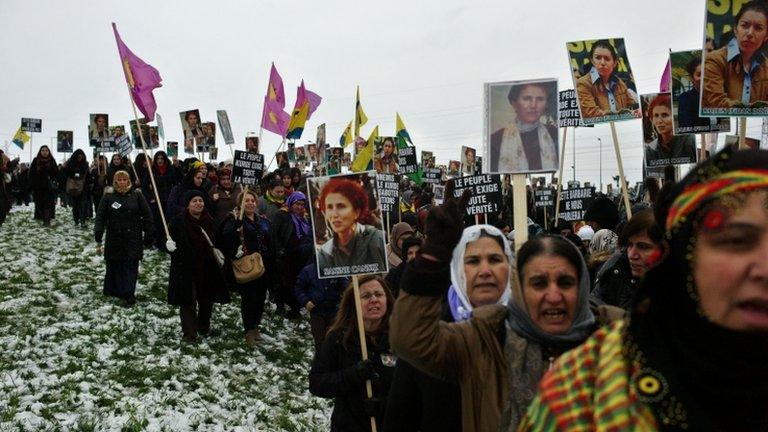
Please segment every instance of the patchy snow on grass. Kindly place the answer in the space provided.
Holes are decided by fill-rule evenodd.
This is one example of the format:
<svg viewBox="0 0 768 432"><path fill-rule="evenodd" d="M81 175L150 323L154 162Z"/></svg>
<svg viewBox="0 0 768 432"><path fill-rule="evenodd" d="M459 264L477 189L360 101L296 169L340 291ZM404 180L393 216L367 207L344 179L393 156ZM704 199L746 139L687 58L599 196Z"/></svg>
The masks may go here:
<svg viewBox="0 0 768 432"><path fill-rule="evenodd" d="M14 208L0 231L0 403L0 430L113 431L321 431L329 429L331 402L309 395L307 375L312 357L312 340L306 320L295 324L277 316L271 303L266 309L262 327L263 341L254 349L245 347L237 295L229 305L215 305L212 324L217 334L194 346L181 345L178 309L165 303L169 261L165 253L147 250L140 267L136 307L127 309L102 294L104 262L95 252L92 229L84 230L74 228L68 209L58 209L53 228L46 229L33 220L31 208Z"/></svg>

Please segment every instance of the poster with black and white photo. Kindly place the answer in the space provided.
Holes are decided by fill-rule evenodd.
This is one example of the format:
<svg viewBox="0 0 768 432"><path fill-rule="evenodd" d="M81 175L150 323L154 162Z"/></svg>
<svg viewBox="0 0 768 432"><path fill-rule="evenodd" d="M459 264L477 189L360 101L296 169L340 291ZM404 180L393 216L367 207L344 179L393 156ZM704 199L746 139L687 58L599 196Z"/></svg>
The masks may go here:
<svg viewBox="0 0 768 432"><path fill-rule="evenodd" d="M314 235L318 273L320 278L342 277L365 274L388 272L381 206L377 189L375 170L360 173L321 177L315 177L307 179L308 198Z"/></svg>
<svg viewBox="0 0 768 432"><path fill-rule="evenodd" d="M264 158L262 154L253 153L246 151L235 150L234 155L232 174L232 182L247 185L255 185L262 177L264 166Z"/></svg>
<svg viewBox="0 0 768 432"><path fill-rule="evenodd" d="M219 127L224 138L225 144L229 145L233 145L235 142L226 110L217 110L217 116Z"/></svg>
<svg viewBox="0 0 768 432"><path fill-rule="evenodd" d="M398 158L398 162L399 172L403 174L410 174L418 172L418 165L416 153L416 148L413 146L409 146L399 149Z"/></svg>
<svg viewBox="0 0 768 432"><path fill-rule="evenodd" d="M595 187L589 187L587 188L572 188L561 191L561 206L559 216L561 218L568 222L578 221L583 220L584 214L595 198Z"/></svg>
<svg viewBox="0 0 768 432"><path fill-rule="evenodd" d="M488 174L463 177L459 177L451 180L454 186L453 193L453 197L457 198L461 197L465 190L469 189L471 192L470 198L466 208L466 215L470 216L477 214L495 214L500 212L502 203L501 176L498 174Z"/></svg>
<svg viewBox="0 0 768 432"><path fill-rule="evenodd" d="M399 184L400 176L396 174L384 173L378 173L376 177L377 188L379 193L382 212L391 212L398 209L399 197Z"/></svg>
<svg viewBox="0 0 768 432"><path fill-rule="evenodd" d="M102 147L101 142L110 140L111 136L109 132L108 114L89 114L89 142L90 146L100 148Z"/></svg>
<svg viewBox="0 0 768 432"><path fill-rule="evenodd" d="M197 144L196 147L196 151L199 153L209 152L211 148L216 147L216 124L212 122L203 122L202 125L202 139L196 139Z"/></svg>
<svg viewBox="0 0 768 432"><path fill-rule="evenodd" d="M423 181L427 183L436 184L440 184L442 179L442 170L438 168L426 168L422 170L423 176Z"/></svg>
<svg viewBox="0 0 768 432"><path fill-rule="evenodd" d="M57 131L57 152L62 153L69 153L73 152L73 131Z"/></svg>

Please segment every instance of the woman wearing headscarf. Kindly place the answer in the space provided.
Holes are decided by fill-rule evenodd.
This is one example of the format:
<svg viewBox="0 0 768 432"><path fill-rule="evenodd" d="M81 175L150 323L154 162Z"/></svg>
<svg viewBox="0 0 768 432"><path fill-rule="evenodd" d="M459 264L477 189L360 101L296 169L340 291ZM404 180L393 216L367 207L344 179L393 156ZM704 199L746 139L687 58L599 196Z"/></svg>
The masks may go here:
<svg viewBox="0 0 768 432"><path fill-rule="evenodd" d="M213 240L213 220L205 208L205 199L202 191L195 189L187 190L184 196L184 210L170 221L169 228L171 238L167 240L165 246L171 257L168 287L168 303L179 307L181 324L183 335L182 341L188 343L196 343L199 335L206 336L210 334L213 303L228 303L230 299L222 272L217 263L209 241Z"/></svg>
<svg viewBox="0 0 768 432"><path fill-rule="evenodd" d="M307 197L301 192L293 192L285 201L283 208L276 214L271 229L275 255L275 267L281 276L281 283L276 296L277 309L282 309L286 305L290 308L285 317L294 319L299 317L300 306L296 300L293 292L298 274L312 255L313 242L311 225L307 217L306 211Z"/></svg>
<svg viewBox="0 0 768 432"><path fill-rule="evenodd" d="M387 258L390 268L400 265L404 259L402 248L402 244L405 239L413 236L414 232L412 227L407 223L401 222L396 224L392 227L392 231L390 243L386 246Z"/></svg>
<svg viewBox="0 0 768 432"><path fill-rule="evenodd" d="M600 269L615 253L617 245L618 237L613 231L606 229L601 229L595 233L589 245L589 258L587 263L590 274L590 278L593 288L597 273Z"/></svg>
<svg viewBox="0 0 768 432"><path fill-rule="evenodd" d="M670 250L657 266L647 272L628 321L620 321L598 331L578 348L561 357L540 383L539 391L520 430L561 430L768 431L768 268L768 152L757 150L735 151L727 149L695 168L662 199L655 211L657 220L663 224Z"/></svg>
<svg viewBox="0 0 768 432"><path fill-rule="evenodd" d="M84 214L84 199L86 184L89 168L84 151L80 149L76 149L64 166L64 170L66 177L65 192L68 196L72 211L74 223L76 227L85 225Z"/></svg>
<svg viewBox="0 0 768 432"><path fill-rule="evenodd" d="M259 201L258 210L259 214L264 216L272 222L274 222L275 216L283 206L285 201L285 188L279 178L273 178L267 185L266 192L264 196L264 199Z"/></svg>
<svg viewBox="0 0 768 432"><path fill-rule="evenodd" d="M237 184L232 184L231 170L224 168L219 171L217 177L217 184L212 187L209 192L209 198L214 209L212 216L214 220L214 230L218 233L222 223L235 208L240 206L240 202L238 198L242 192L242 186ZM258 203L259 199L254 199L254 205Z"/></svg>
<svg viewBox="0 0 768 432"><path fill-rule="evenodd" d="M441 301L449 284L449 273L446 265L454 255L463 252L454 247L461 242L464 208L470 194L465 194L460 201L449 199L443 206L432 208L426 222L427 238L420 256L407 266L390 326L390 340L396 354L424 372L447 381L457 382L461 389L462 425L464 431L514 431L531 400L538 380L559 355L583 342L601 323L619 314L601 306L594 314L588 306L589 276L582 258L575 246L560 237L548 236L534 238L522 246L517 256L518 275L513 270L508 242L491 226L483 226L469 238L477 238L466 243L463 261L464 274L451 268L451 278L456 278L459 286L466 286L468 301L485 305L471 309L471 318L463 322L447 324L439 322ZM506 305L488 302L508 289L512 292Z"/></svg>
<svg viewBox="0 0 768 432"><path fill-rule="evenodd" d="M169 194L165 209L165 213L168 220L172 219L183 212L186 206L184 201L186 193L192 190L200 191L204 197L205 207L210 215L212 206L210 199L203 186L205 179L205 174L203 170L199 169L191 169L184 177L181 182L172 188Z"/></svg>
<svg viewBox="0 0 768 432"><path fill-rule="evenodd" d="M100 155L94 161L91 166L86 187L86 200L87 202L85 214L85 219L90 219L93 215L94 211L98 211L98 207L103 196L107 185L106 179L108 166L106 156ZM93 211L90 210L93 205Z"/></svg>
<svg viewBox="0 0 768 432"><path fill-rule="evenodd" d="M56 195L59 191L58 178L58 167L52 155L48 146L43 145L39 150L37 155L32 161L30 165L29 178L35 205L34 215L34 219L42 220L44 226L50 226L50 222L55 216L55 209Z"/></svg>
<svg viewBox="0 0 768 432"><path fill-rule="evenodd" d="M132 306L136 302L135 294L139 263L143 259L143 245L151 245L153 228L152 215L143 194L138 190L133 190L129 174L121 170L114 174L114 193L105 195L100 202L96 215L94 229L98 252L102 253L102 239L106 231L106 240L103 250L106 267L103 291L105 295L116 297L123 300L125 306Z"/></svg>
<svg viewBox="0 0 768 432"><path fill-rule="evenodd" d="M161 240L164 231L163 222L160 213L161 209L166 209L168 198L171 190L180 180L177 170L170 162L165 152L161 151L157 151L154 155L151 165L147 171L145 176L142 180L142 190L151 208L154 220L155 226L154 238ZM154 177L154 183L157 188L157 196L155 195L152 182L149 176L149 169L151 169ZM161 247L161 243L157 243L158 248Z"/></svg>

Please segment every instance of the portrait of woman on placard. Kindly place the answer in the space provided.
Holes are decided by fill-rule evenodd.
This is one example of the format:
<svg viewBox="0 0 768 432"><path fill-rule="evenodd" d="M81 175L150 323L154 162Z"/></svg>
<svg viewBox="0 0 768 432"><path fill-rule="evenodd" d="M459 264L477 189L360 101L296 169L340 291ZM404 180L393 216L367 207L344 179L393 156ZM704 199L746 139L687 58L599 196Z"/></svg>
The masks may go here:
<svg viewBox="0 0 768 432"><path fill-rule="evenodd" d="M203 136L203 132L200 121L199 110L189 110L181 113L182 121L182 125L184 130L185 146L185 150L188 146L194 148L191 146L195 145L195 139L200 140Z"/></svg>
<svg viewBox="0 0 768 432"><path fill-rule="evenodd" d="M490 138L490 156L492 172L514 173L529 172L556 171L558 164L558 146L557 127L555 123L557 104L557 81L533 81L513 84L508 91L507 99L515 116L507 122L505 127L494 132ZM492 117L494 111L499 110L495 107L491 107Z"/></svg>
<svg viewBox="0 0 768 432"><path fill-rule="evenodd" d="M620 61L616 49L608 40L598 40L592 44L589 55L590 65L587 73L576 80L576 90L582 118L586 119L614 114L630 113L639 107L639 102L636 93L615 73Z"/></svg>
<svg viewBox="0 0 768 432"><path fill-rule="evenodd" d="M245 147L247 152L255 153L259 153L259 138L257 137L246 137L245 140Z"/></svg>
<svg viewBox="0 0 768 432"><path fill-rule="evenodd" d="M91 145L96 145L100 142L109 139L108 122L108 116L105 114L93 114L91 120L90 137Z"/></svg>
<svg viewBox="0 0 768 432"><path fill-rule="evenodd" d="M702 108L703 113L721 114L717 109L768 108L768 66L766 59L765 47L768 40L768 6L765 2L754 0L744 4L735 17L733 28L733 38L722 48L706 53L705 57Z"/></svg>
<svg viewBox="0 0 768 432"><path fill-rule="evenodd" d="M393 137L384 137L381 146L381 152L374 160L374 167L377 172L395 173L398 172L398 162L395 143Z"/></svg>
<svg viewBox="0 0 768 432"><path fill-rule="evenodd" d="M467 175L472 175L475 173L476 157L476 150L472 148L464 146L462 154L462 159L463 173Z"/></svg>
<svg viewBox="0 0 768 432"><path fill-rule="evenodd" d="M332 275L332 268L352 266L371 265L370 271L356 272L351 269L341 274L386 272L385 244L382 230L376 227L379 223L371 213L369 194L358 179L362 177L365 182L367 176L360 176L331 178L320 190L318 204L319 210L322 214L331 237L317 251L320 275Z"/></svg>
<svg viewBox="0 0 768 432"><path fill-rule="evenodd" d="M696 163L696 155L695 135L673 135L673 119L671 105L671 96L667 92L656 96L651 100L645 113L652 126L656 138L645 145L645 158L648 167L666 165L673 163Z"/></svg>

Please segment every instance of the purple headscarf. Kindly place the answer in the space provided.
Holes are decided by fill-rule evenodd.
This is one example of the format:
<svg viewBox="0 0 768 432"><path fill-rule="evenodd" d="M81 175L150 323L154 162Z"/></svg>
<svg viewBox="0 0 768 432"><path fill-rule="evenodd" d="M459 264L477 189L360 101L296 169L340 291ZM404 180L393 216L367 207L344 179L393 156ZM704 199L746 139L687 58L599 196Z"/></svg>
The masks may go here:
<svg viewBox="0 0 768 432"><path fill-rule="evenodd" d="M307 201L306 196L302 192L296 191L289 195L285 202L285 203L294 225L296 236L300 239L311 232L311 225L304 217L300 217L294 214L291 210L293 204L299 201Z"/></svg>

